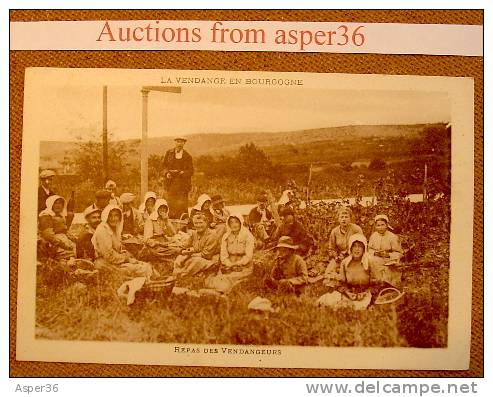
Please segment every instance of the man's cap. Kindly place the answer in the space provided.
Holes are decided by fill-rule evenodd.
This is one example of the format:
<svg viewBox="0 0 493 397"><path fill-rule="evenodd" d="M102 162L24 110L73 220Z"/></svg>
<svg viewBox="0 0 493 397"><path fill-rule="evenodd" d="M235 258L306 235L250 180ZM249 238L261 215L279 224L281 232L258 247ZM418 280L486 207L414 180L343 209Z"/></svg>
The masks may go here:
<svg viewBox="0 0 493 397"><path fill-rule="evenodd" d="M111 192L110 192L106 190L98 190L97 192L96 190L95 197L98 199L110 199L111 197Z"/></svg>
<svg viewBox="0 0 493 397"><path fill-rule="evenodd" d="M287 236L283 236L279 238L278 243L276 246L276 248L280 248L282 247L291 249L295 250L299 248L297 245L295 245L291 237Z"/></svg>
<svg viewBox="0 0 493 397"><path fill-rule="evenodd" d="M97 212L101 213L102 211L101 210L97 208L92 205L91 205L84 210L83 214L86 219L89 215L90 215L96 212Z"/></svg>
<svg viewBox="0 0 493 397"><path fill-rule="evenodd" d="M217 194L215 195L213 195L211 199L212 203L213 204L223 202L225 201L223 197L221 195Z"/></svg>
<svg viewBox="0 0 493 397"><path fill-rule="evenodd" d="M263 193L262 193L258 195L257 196L257 201L260 202L268 202L268 199L267 194Z"/></svg>
<svg viewBox="0 0 493 397"><path fill-rule="evenodd" d="M46 170L41 171L39 177L41 178L39 179L44 179L55 176L56 174L53 170L49 169L44 169Z"/></svg>
<svg viewBox="0 0 493 397"><path fill-rule="evenodd" d="M174 138L175 141L179 141L180 140L185 142L188 140L183 136L178 136Z"/></svg>
<svg viewBox="0 0 493 397"><path fill-rule="evenodd" d="M121 193L120 200L122 204L125 204L132 203L135 199L136 196L132 193L127 192L122 194Z"/></svg>

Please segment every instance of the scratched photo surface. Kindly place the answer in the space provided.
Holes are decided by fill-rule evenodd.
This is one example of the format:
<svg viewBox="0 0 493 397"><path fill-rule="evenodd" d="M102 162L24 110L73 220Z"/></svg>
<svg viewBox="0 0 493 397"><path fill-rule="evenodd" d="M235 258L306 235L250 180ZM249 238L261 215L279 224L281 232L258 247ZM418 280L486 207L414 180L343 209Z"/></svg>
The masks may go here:
<svg viewBox="0 0 493 397"><path fill-rule="evenodd" d="M344 348L395 348L399 351L446 352L450 346L451 274L451 226L453 219L455 127L472 135L472 128L457 115L457 99L440 78L417 78L411 83L404 77L334 75L327 77L298 73L130 70L29 69L26 74L24 129L23 177L21 235L30 236L21 250L19 289L19 310L26 310L31 343L47 343L76 342L80 351L87 342L136 343L132 346L167 346L165 361L193 365L214 365L214 357L249 357L253 363L238 360L235 365L292 365L275 361L290 356L289 347ZM122 362L126 360L99 357L97 351L84 361ZM467 297L468 263L465 281L457 281ZM464 146L465 165L472 161ZM29 357L28 348L17 353ZM319 350L307 350L307 354L321 354ZM369 357L362 366L373 366Z"/></svg>

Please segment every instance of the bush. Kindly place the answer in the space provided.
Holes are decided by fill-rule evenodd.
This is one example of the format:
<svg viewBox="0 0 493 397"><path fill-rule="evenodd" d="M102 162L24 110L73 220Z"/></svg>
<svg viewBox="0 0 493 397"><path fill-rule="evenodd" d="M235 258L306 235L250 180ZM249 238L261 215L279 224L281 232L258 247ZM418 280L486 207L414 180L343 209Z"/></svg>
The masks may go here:
<svg viewBox="0 0 493 397"><path fill-rule="evenodd" d="M241 147L237 155L233 156L227 156L223 155L217 159L211 156L202 156L197 159L195 163L196 169L202 171L207 177L232 177L241 180L252 181L262 179L278 180L283 179L282 171L280 166L274 165L264 151L259 148L252 142Z"/></svg>
<svg viewBox="0 0 493 397"><path fill-rule="evenodd" d="M386 162L382 159L378 158L374 158L370 163L368 167L371 170L375 171L384 170L386 167Z"/></svg>
<svg viewBox="0 0 493 397"><path fill-rule="evenodd" d="M341 165L341 167L344 171L349 172L353 170L352 163L351 161L345 161L340 163Z"/></svg>

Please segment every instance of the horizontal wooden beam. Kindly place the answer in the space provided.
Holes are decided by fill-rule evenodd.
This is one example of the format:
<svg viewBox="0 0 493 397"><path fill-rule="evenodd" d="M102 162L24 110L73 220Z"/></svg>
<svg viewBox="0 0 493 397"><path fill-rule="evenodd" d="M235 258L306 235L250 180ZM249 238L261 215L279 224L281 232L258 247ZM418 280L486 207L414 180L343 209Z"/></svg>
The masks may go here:
<svg viewBox="0 0 493 397"><path fill-rule="evenodd" d="M161 92L176 93L178 94L182 92L182 88L177 86L143 86L142 88L142 92L159 91Z"/></svg>

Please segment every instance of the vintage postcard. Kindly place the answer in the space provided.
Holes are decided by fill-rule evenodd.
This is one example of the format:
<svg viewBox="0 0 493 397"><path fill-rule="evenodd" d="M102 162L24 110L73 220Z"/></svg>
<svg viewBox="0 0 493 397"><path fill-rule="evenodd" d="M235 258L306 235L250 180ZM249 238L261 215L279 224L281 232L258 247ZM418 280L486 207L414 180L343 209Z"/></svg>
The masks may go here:
<svg viewBox="0 0 493 397"><path fill-rule="evenodd" d="M16 355L18 360L70 362L298 368L467 369L469 365L472 271L474 83L472 78L219 71L28 68L25 75Z"/></svg>

